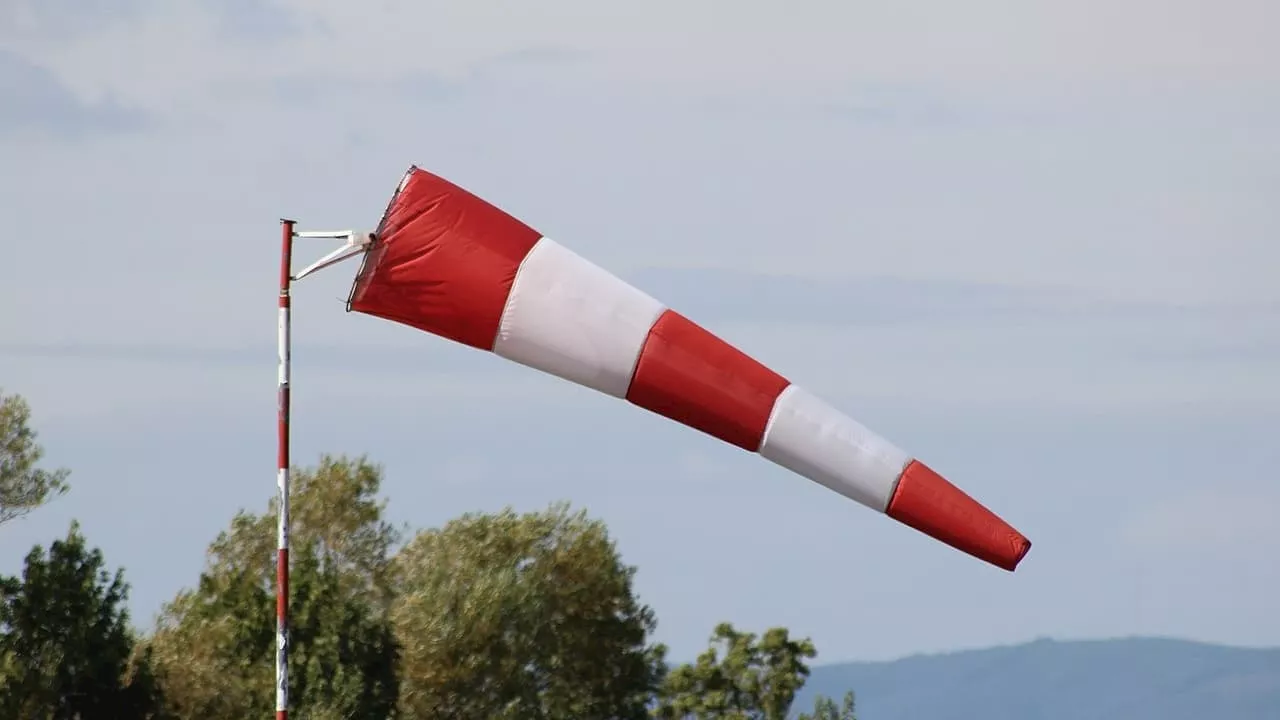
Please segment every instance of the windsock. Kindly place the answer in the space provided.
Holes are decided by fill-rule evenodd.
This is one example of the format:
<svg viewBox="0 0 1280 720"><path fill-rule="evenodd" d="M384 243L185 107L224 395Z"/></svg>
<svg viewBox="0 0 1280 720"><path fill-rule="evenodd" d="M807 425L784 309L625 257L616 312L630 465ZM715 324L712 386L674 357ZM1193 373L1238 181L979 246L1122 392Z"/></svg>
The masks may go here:
<svg viewBox="0 0 1280 720"><path fill-rule="evenodd" d="M988 563L1012 572L1031 547L1023 535L928 466L832 406L664 304L465 189L415 166L405 174L365 252L346 309L387 319L482 350L616 397L749 451Z"/></svg>

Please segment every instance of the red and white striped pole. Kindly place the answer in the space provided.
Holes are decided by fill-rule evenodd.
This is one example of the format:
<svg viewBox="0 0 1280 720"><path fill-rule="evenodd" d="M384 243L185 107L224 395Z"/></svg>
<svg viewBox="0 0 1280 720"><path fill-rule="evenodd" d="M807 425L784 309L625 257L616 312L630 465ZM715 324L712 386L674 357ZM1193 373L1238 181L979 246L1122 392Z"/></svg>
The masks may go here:
<svg viewBox="0 0 1280 720"><path fill-rule="evenodd" d="M282 219L280 284L278 303L278 456L277 473L278 495L276 618L276 720L288 720L288 665L289 633L288 616L289 582L290 464L289 450L290 430L290 315L291 263L295 221Z"/></svg>
<svg viewBox="0 0 1280 720"><path fill-rule="evenodd" d="M291 341L290 324L292 283L312 273L361 254L373 241L372 233L352 230L313 232L296 232L294 220L281 219L281 256L278 305L278 461L277 465L278 511L276 577L276 720L288 720L288 662L290 639L288 615L289 603L290 504L290 382ZM295 238L342 240L344 244L297 273L292 273L292 251Z"/></svg>

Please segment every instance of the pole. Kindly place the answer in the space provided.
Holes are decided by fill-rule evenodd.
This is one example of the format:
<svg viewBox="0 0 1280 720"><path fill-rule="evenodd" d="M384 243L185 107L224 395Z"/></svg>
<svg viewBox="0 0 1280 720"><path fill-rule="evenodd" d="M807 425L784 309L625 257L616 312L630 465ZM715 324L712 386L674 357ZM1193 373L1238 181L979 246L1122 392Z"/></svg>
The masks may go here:
<svg viewBox="0 0 1280 720"><path fill-rule="evenodd" d="M290 463L289 453L290 385L290 317L291 261L295 221L282 218L280 282L278 304L278 466L277 470L278 498L276 617L277 623L276 689L276 720L288 720L288 665L289 631L288 619L289 581Z"/></svg>
<svg viewBox="0 0 1280 720"><path fill-rule="evenodd" d="M278 509L276 580L276 720L288 720L288 663L290 636L288 616L289 600L290 509L290 462L291 288L293 282L313 272L358 255L373 242L373 233L350 230L331 232L295 232L295 221L281 218L281 256L278 305L278 461L277 465ZM344 245L296 274L292 274L292 251L294 238L321 238L345 240Z"/></svg>

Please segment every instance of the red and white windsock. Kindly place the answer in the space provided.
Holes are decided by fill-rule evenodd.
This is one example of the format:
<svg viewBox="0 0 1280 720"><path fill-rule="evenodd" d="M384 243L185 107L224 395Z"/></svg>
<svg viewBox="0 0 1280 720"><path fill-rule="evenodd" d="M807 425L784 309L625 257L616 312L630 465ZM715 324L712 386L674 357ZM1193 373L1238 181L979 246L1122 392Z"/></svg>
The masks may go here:
<svg viewBox="0 0 1280 720"><path fill-rule="evenodd" d="M1030 542L1015 529L918 460L812 394L655 299L466 190L417 167L410 168L394 195L352 287L348 309L402 323L497 355L627 401L752 452L960 550L1006 570L1013 570L1030 549Z"/></svg>

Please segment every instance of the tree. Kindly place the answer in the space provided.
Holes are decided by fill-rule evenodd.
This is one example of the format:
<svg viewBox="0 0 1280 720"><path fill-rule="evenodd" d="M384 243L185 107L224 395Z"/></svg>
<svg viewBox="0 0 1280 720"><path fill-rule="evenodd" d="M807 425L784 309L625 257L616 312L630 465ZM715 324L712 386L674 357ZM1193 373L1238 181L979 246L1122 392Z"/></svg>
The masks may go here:
<svg viewBox="0 0 1280 720"><path fill-rule="evenodd" d="M667 675L653 712L654 717L664 720L783 720L788 717L797 693L807 681L810 671L807 661L816 657L816 650L809 639L793 640L786 628L771 628L758 638L755 634L741 632L728 623L722 623L714 629L709 648L693 663L680 666ZM829 698L817 696L812 713L801 713L797 720L855 720L853 692L848 692L840 706Z"/></svg>
<svg viewBox="0 0 1280 720"><path fill-rule="evenodd" d="M710 639L711 646L692 664L685 664L671 671L665 681L653 715L664 720L785 720L796 695L807 679L810 670L805 661L816 656L816 650L809 639L793 640L785 628L770 628L759 639L755 634L740 632L728 623L721 623L715 629Z"/></svg>
<svg viewBox="0 0 1280 720"><path fill-rule="evenodd" d="M663 676L665 647L649 641L657 624L652 609L636 600L632 586L635 568L624 565L603 524L559 503L542 512L518 514L509 509L493 514L467 514L440 528L419 533L397 557L398 596L392 613L402 650L400 711L405 719L483 718L519 720L563 720L583 718L646 719L647 708Z"/></svg>
<svg viewBox="0 0 1280 720"><path fill-rule="evenodd" d="M381 470L365 460L323 456L317 468L295 470L291 506L292 514L290 570L290 710L303 718L386 718L393 715L399 690L396 672L397 650L390 621L391 549L399 542L399 533L382 519L384 504L375 499L381 483ZM274 707L275 599L275 499L262 516L240 512L210 546L209 560L194 589L183 591L163 610L150 645L169 706L175 717L210 720L268 716Z"/></svg>
<svg viewBox="0 0 1280 720"><path fill-rule="evenodd" d="M855 707L855 695L853 691L847 691L841 704L837 705L833 699L822 696L815 697L813 713L801 713L796 720L856 720Z"/></svg>
<svg viewBox="0 0 1280 720"><path fill-rule="evenodd" d="M66 479L69 473L66 469L48 470L37 467L45 452L37 440L37 433L30 427L30 407L20 395L5 395L0 388L0 524L24 515L68 490Z"/></svg>
<svg viewBox="0 0 1280 720"><path fill-rule="evenodd" d="M145 653L137 653L126 607L128 589L120 569L113 575L105 571L102 551L88 549L77 524L73 523L65 539L53 542L47 553L38 545L27 555L22 578L0 578L0 717L25 718L32 720L73 720L77 718L108 717L133 720L158 717L160 700Z"/></svg>
<svg viewBox="0 0 1280 720"><path fill-rule="evenodd" d="M365 457L350 458L325 454L315 468L293 468L291 480L291 551L295 560L308 552L316 553L321 563L337 571L346 592L390 606L392 555L403 533L384 519L386 502L378 499L383 470ZM219 534L209 548L209 570L216 574L247 572L266 589L274 589L278 498L272 496L261 516L241 511L232 520L230 529Z"/></svg>

